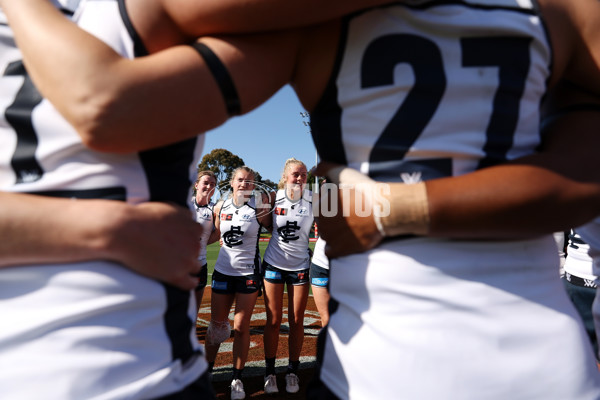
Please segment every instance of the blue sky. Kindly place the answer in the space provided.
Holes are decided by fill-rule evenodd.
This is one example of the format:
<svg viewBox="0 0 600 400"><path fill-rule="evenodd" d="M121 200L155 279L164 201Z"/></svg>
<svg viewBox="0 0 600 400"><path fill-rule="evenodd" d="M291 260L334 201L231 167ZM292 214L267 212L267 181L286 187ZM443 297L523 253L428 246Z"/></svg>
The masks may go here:
<svg viewBox="0 0 600 400"><path fill-rule="evenodd" d="M284 163L289 157L294 157L304 162L309 169L316 164L315 150L308 127L304 126L300 112L306 111L299 102L293 90L288 85L283 88L273 97L260 107L245 115L233 118L220 127L207 132L204 148L202 156L217 148L224 148L241 157L248 166L259 172L264 179L269 179L274 182L279 181Z"/></svg>

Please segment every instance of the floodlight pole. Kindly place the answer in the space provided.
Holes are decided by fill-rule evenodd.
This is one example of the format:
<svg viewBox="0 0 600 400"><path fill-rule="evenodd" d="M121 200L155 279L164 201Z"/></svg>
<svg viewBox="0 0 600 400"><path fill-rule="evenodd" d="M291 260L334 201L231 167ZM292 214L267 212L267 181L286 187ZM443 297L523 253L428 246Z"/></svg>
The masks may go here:
<svg viewBox="0 0 600 400"><path fill-rule="evenodd" d="M308 112L304 111L305 112L300 112L300 114L303 119L303 124L309 128L309 132L308 133L312 136L310 122L310 115ZM319 194L318 178L315 174L314 180L315 179L314 189L314 193ZM315 166L317 165L319 161L318 157L318 153L315 149ZM308 121L304 120L306 117Z"/></svg>
<svg viewBox="0 0 600 400"><path fill-rule="evenodd" d="M300 114L303 119L303 124L310 129L308 133L312 136L311 128L310 123L310 115L308 112L304 111L305 112L300 112ZM313 191L314 194L318 194L319 192L318 178L315 174L314 180L315 180ZM316 222L314 222L314 226L315 238L318 237L318 228ZM315 166L319 163L318 157L318 153L315 148ZM308 118L308 121L304 120Z"/></svg>

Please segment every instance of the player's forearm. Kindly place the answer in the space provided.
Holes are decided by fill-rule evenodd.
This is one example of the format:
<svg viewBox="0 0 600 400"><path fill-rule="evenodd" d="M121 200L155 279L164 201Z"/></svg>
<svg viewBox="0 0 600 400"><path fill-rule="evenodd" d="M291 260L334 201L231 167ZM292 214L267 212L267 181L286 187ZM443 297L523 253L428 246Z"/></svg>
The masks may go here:
<svg viewBox="0 0 600 400"><path fill-rule="evenodd" d="M0 228L3 238L0 242L0 267L28 264L82 261L103 258L107 251L108 240L104 236L106 232L101 229L94 229L95 226L101 227L102 222L97 219L103 215L92 214L93 204L99 204L91 200L84 201L65 199L58 199L22 194L0 192Z"/></svg>
<svg viewBox="0 0 600 400"><path fill-rule="evenodd" d="M151 59L137 62L123 58L103 42L82 30L63 16L46 0L5 0L2 4L23 55L27 69L39 89L78 131L86 143L98 150L125 152L149 148L191 137L224 121L225 113L218 99L219 94L210 75L199 73L199 55L187 45L173 48ZM158 108L174 118L150 118L148 112ZM194 109L207 111L201 116L189 112L181 118L177 118L192 104L196 105ZM206 96L199 100L199 94L206 92ZM177 121L178 126L173 126L173 121Z"/></svg>
<svg viewBox="0 0 600 400"><path fill-rule="evenodd" d="M600 214L600 183L580 182L569 179L558 173L538 166L534 164L505 165L476 172L460 177L436 180L427 182L427 190L430 218L428 236L440 237L484 239L492 238L509 239L530 237L568 229L586 222Z"/></svg>

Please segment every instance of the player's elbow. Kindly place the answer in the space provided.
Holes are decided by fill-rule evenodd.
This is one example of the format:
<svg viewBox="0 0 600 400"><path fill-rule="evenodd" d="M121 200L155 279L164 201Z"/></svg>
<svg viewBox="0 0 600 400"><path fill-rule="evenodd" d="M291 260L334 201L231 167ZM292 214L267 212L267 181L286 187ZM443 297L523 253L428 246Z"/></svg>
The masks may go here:
<svg viewBox="0 0 600 400"><path fill-rule="evenodd" d="M96 151L120 153L128 152L130 149L121 146L119 138L123 136L123 130L125 126L122 120L118 102L111 99L116 97L97 95L95 96L86 98L79 102L78 106L74 107L69 120L79 135L83 144L87 147Z"/></svg>

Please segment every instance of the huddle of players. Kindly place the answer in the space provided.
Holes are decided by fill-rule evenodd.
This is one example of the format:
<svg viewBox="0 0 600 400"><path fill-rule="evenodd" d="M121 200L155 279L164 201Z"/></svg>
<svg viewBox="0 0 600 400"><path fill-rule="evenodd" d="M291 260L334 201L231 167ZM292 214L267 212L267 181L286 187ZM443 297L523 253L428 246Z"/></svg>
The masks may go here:
<svg viewBox="0 0 600 400"><path fill-rule="evenodd" d="M332 310L321 351L320 390L312 397L369 398L445 398L449 393L462 398L599 398L600 378L583 329L556 278L556 250L547 233L582 224L599 214L596 170L598 142L596 124L600 51L595 47L600 11L598 1L510 0L454 2L404 1L371 8L322 25L272 34L203 39L191 47L189 41L211 32L228 32L227 21L240 31L257 22L260 30L290 25L307 14L322 21L351 12L335 8L361 1L318 2L319 12L310 12L315 1L303 1L293 13L287 9L298 2L255 0L241 13L229 12L224 26L217 15L198 18L199 9L212 6L233 7L240 2L179 2L171 0L85 1L59 1L77 24L70 24L48 0L0 0L11 26L0 25L3 114L0 178L4 192L26 192L19 197L2 192L2 199L21 198L1 220L18 216L10 231L29 233L6 236L2 249L18 260L0 271L0 310L7 324L0 334L2 348L0 385L10 398L30 398L41 390L62 398L155 398L204 390L208 366L201 347L190 338L195 315L185 308L186 290L196 283L196 227L140 229L144 210L169 211L165 202L187 204L190 166L203 148L196 135L258 105L290 81L311 118L312 133L321 159L346 166L320 171L334 181L374 186L374 181L389 182L391 211L388 218L330 217L318 222L331 251L357 253L331 261ZM39 226L57 215L51 212L29 224L35 212L60 203L67 209L53 226L82 230L85 235L39 235ZM84 238L101 232L116 214L118 224L134 218L135 247L120 239L132 230L108 229L108 250ZM573 101L540 127L543 100ZM586 89L583 104L574 96L551 96L571 85ZM228 332L217 312L210 332L216 342ZM273 282L265 281L265 293L274 288L273 309L278 305L278 270L271 270ZM185 225L184 213L171 212L162 221ZM245 187L241 184L236 205L243 204ZM154 245L138 246L138 242L159 238ZM35 252L17 252L35 242ZM57 360L50 368L38 358ZM228 240L235 240L238 230L231 230ZM60 196L82 200L60 202ZM41 202L34 194L52 196ZM127 200L117 204L99 199Z"/></svg>

